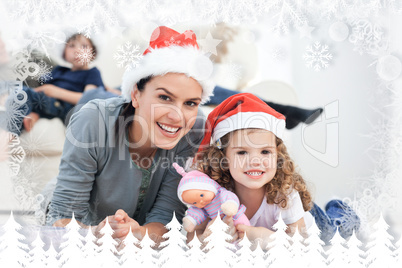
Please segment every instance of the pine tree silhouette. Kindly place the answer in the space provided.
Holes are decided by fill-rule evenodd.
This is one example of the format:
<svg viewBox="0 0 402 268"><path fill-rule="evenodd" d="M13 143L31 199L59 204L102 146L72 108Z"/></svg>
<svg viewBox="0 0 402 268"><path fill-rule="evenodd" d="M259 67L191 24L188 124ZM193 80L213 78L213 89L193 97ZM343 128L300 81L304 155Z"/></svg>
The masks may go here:
<svg viewBox="0 0 402 268"><path fill-rule="evenodd" d="M119 252L120 258L120 263L122 267L135 267L140 265L140 263L138 259L138 253L140 249L138 246L140 242L133 234L132 232L131 225L129 231L129 232L125 239L121 242L123 247Z"/></svg>
<svg viewBox="0 0 402 268"><path fill-rule="evenodd" d="M203 263L204 263L205 259L205 253L201 250L202 244L198 238L196 233L195 232L194 238L188 243L189 249L186 253L187 258L184 266L188 267L190 266L194 268L203 268L205 267Z"/></svg>
<svg viewBox="0 0 402 268"><path fill-rule="evenodd" d="M61 265L59 265L58 256L58 252L55 250L54 245L52 241L50 241L50 243L49 247L45 253L46 253L46 257L45 264L43 267L57 267Z"/></svg>
<svg viewBox="0 0 402 268"><path fill-rule="evenodd" d="M236 251L237 257L237 261L234 265L233 267L236 268L240 268L252 266L254 262L253 257L253 252L251 249L252 244L248 238L246 233L245 232L243 239L237 244L241 248Z"/></svg>
<svg viewBox="0 0 402 268"><path fill-rule="evenodd" d="M293 267L297 265L302 267L305 262L304 253L306 249L306 248L303 242L304 238L300 233L297 227L292 237L291 238L291 243L292 241L289 251L290 249L291 256L291 260L293 264Z"/></svg>
<svg viewBox="0 0 402 268"><path fill-rule="evenodd" d="M147 229L145 234L140 243L141 250L138 253L138 259L141 263L140 267L158 267L157 262L158 253L152 248L157 244L149 237L148 233L148 229Z"/></svg>
<svg viewBox="0 0 402 268"><path fill-rule="evenodd" d="M20 224L15 221L12 211L8 220L3 226L4 232L0 239L0 267L26 267L29 261L30 256L27 252L29 248L23 241L26 239L25 236L18 232L23 228Z"/></svg>
<svg viewBox="0 0 402 268"><path fill-rule="evenodd" d="M232 266L236 257L235 253L233 251L235 250L235 246L229 242L232 237L226 232L229 227L221 219L219 213L213 223L209 228L212 234L203 240L208 243L203 250L206 252L206 260L205 265L211 267L221 267Z"/></svg>
<svg viewBox="0 0 402 268"><path fill-rule="evenodd" d="M30 264L29 263L29 267L36 268L41 268L46 266L46 258L47 260L46 252L43 247L44 247L45 243L43 241L40 236L40 229L39 229L36 236L35 240L31 243L31 249L29 252L30 255L32 260Z"/></svg>
<svg viewBox="0 0 402 268"><path fill-rule="evenodd" d="M101 264L101 267L113 267L117 265L118 263L117 251L116 247L118 246L118 243L112 236L114 232L109 223L108 218L106 218L106 222L104 227L100 230L100 235L101 233L102 237L98 239L99 249L97 256L98 257Z"/></svg>
<svg viewBox="0 0 402 268"><path fill-rule="evenodd" d="M100 266L101 264L99 261L98 255L99 247L97 243L97 238L93 233L92 229L90 228L89 228L86 234L84 239L85 245L84 245L82 250L83 262L82 266L85 267L95 266Z"/></svg>
<svg viewBox="0 0 402 268"><path fill-rule="evenodd" d="M270 237L271 241L268 244L268 250L266 259L270 267L289 267L291 258L290 245L291 237L285 232L288 227L284 222L282 218L281 214L280 214L277 222L272 227L276 230Z"/></svg>
<svg viewBox="0 0 402 268"><path fill-rule="evenodd" d="M345 257L346 257L347 248L345 247L346 241L343 237L342 238L339 232L339 229L337 229L334 235L330 241L331 246L330 247L327 251L326 253L328 257L327 256L327 261L328 267L332 267L334 268L347 266L348 262Z"/></svg>
<svg viewBox="0 0 402 268"><path fill-rule="evenodd" d="M60 252L60 263L65 267L70 267L75 268L81 264L83 260L82 255L82 251L84 238L79 232L81 227L76 220L73 213L71 221L66 225L65 229L66 233L62 236L65 241L61 243L60 247L61 251Z"/></svg>
<svg viewBox="0 0 402 268"><path fill-rule="evenodd" d="M258 240L256 248L253 252L254 262L254 267L262 268L263 267L268 267L268 264L264 257L265 254L263 250L260 245L259 241Z"/></svg>
<svg viewBox="0 0 402 268"><path fill-rule="evenodd" d="M181 233L182 226L176 219L175 212L173 215L172 220L165 226L169 231L163 235L164 240L160 245L162 248L159 253L159 265L168 268L175 268L182 267L185 262L186 256L186 251L188 250L188 246L186 244L186 239L187 239L185 235Z"/></svg>
<svg viewBox="0 0 402 268"><path fill-rule="evenodd" d="M361 248L362 244L363 244L356 236L356 234L354 230L352 234L352 235L349 239L346 244L347 244L348 249L346 252L346 259L348 262L349 267L364 267L365 260L364 259L366 255L365 253Z"/></svg>
<svg viewBox="0 0 402 268"><path fill-rule="evenodd" d="M396 245L396 249L393 253L394 260L395 266L396 267L402 267L402 236L401 236L397 243L394 245Z"/></svg>
<svg viewBox="0 0 402 268"><path fill-rule="evenodd" d="M320 234L321 232L314 220L312 225L308 230L308 236L305 240L306 247L306 251L304 255L305 259L307 263L306 267L325 267L326 265L326 261L325 252L323 248L325 244L325 242L320 239Z"/></svg>
<svg viewBox="0 0 402 268"><path fill-rule="evenodd" d="M389 226L385 221L381 212L379 219L373 226L374 230L370 236L371 241L366 244L368 250L366 251L367 255L366 263L367 267L371 268L375 268L379 267L383 268L388 267L392 267L393 262L392 253L395 248L391 241L394 239L387 231Z"/></svg>

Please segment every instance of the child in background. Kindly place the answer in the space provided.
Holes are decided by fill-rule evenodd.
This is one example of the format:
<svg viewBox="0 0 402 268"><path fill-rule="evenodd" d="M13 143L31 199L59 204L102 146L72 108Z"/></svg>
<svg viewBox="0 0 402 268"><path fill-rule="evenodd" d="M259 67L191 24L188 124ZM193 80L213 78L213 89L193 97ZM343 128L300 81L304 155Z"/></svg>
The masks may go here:
<svg viewBox="0 0 402 268"><path fill-rule="evenodd" d="M282 139L285 127L285 117L252 94L243 93L232 96L215 108L208 116L205 135L196 158L197 169L205 173L228 190L233 191L247 208L245 215L249 218L251 226L237 225L236 228L240 237L246 232L250 240L261 239L266 240L274 232L273 225L277 222L280 215L288 227L287 232L291 235L297 227L302 233L313 224L314 218L322 233L321 239L327 242L333 235L337 227L344 225L351 228L340 228L341 235L345 237L351 235L353 229L358 229L359 221L357 215L354 224L347 223L338 218L330 218L312 202L311 195L304 180L295 170L295 164L290 158ZM343 209L350 214L351 209L346 206L339 206L342 202L338 200L332 203L331 208L337 208L337 216L341 215ZM341 225L335 227L335 221Z"/></svg>
<svg viewBox="0 0 402 268"><path fill-rule="evenodd" d="M25 117L17 119L14 125L8 125L9 131L19 134L23 128L27 131L30 131L40 117L51 119L57 117L64 121L68 113L79 101L84 91L93 89L104 86L101 77L100 71L95 67L90 69L88 65L95 57L97 52L96 48L92 41L81 34L74 34L67 40L63 54L63 59L72 65L71 68L57 66L53 69L50 80L46 81L45 84L34 89L24 87L23 89L26 94L26 103L20 107L21 113L19 113ZM84 53L88 60L84 60L80 59L80 53ZM17 99L21 100L25 98L24 94L19 94ZM11 97L8 102L16 102Z"/></svg>

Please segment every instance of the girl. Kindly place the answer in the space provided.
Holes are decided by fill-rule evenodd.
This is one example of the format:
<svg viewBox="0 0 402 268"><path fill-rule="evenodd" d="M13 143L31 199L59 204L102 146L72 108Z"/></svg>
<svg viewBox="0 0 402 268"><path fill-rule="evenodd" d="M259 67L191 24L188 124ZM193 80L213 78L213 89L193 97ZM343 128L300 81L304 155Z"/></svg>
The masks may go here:
<svg viewBox="0 0 402 268"><path fill-rule="evenodd" d="M251 226L241 225L235 226L241 238L245 231L250 240L268 238L273 231L273 226L277 221L280 215L288 227L287 232L291 235L297 227L303 232L313 224L313 216L309 211L313 208L317 223L323 229L328 228L332 232L336 229L331 220L314 205L309 191L304 180L295 170L295 164L290 158L282 139L285 126L285 117L271 108L253 94L244 93L232 96L215 108L208 117L206 125L206 133L196 158L197 169L208 175L222 186L234 192L239 197L240 203L246 206L246 215L250 220ZM211 140L213 145L209 145Z"/></svg>
<svg viewBox="0 0 402 268"><path fill-rule="evenodd" d="M51 75L51 79L47 81L42 85L34 89L26 87L23 89L26 94L27 99L26 103L20 107L22 118L17 119L16 125L9 126L9 131L19 134L23 128L27 131L30 131L40 117L51 119L57 117L64 121L68 113L78 102L84 91L104 86L101 77L100 71L95 67L89 68L88 64L95 58L97 51L95 46L90 39L81 34L74 34L67 40L63 54L63 59L71 64L71 68L58 66L53 69ZM80 60L80 54L84 53L88 60L84 61ZM18 99L24 98L24 94L19 94Z"/></svg>

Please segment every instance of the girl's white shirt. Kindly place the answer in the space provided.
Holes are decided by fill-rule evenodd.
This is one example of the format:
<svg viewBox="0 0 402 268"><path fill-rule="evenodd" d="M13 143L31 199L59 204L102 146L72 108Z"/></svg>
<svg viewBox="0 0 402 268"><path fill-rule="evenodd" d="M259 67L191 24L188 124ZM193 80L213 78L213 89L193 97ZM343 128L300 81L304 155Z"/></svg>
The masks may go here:
<svg viewBox="0 0 402 268"><path fill-rule="evenodd" d="M311 213L304 211L301 199L299 193L295 190L293 190L288 197L289 198L287 208L283 209L276 204L268 204L265 196L258 210L250 220L251 226L258 227L264 227L274 231L273 226L278 220L281 213L283 221L288 225L296 222L303 217L307 229L312 226L314 219Z"/></svg>

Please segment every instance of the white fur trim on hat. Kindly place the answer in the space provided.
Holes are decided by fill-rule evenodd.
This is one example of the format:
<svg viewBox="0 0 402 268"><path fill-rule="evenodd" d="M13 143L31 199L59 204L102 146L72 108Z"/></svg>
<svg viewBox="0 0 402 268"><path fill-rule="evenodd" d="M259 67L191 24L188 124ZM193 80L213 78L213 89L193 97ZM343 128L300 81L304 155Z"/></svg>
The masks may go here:
<svg viewBox="0 0 402 268"><path fill-rule="evenodd" d="M251 128L264 129L272 132L277 137L282 139L284 134L285 126L285 119L280 119L270 114L263 112L243 112L241 113L237 113L223 120L217 124L212 135L212 142L215 143L219 139L228 133L236 130L243 129Z"/></svg>
<svg viewBox="0 0 402 268"><path fill-rule="evenodd" d="M182 73L197 80L203 89L202 98L202 103L206 103L213 94L214 85L210 79L213 69L212 63L208 57L203 54L200 50L192 46L170 46L162 48L153 49L141 58L136 67L126 71L123 76L122 87L122 94L127 100L131 100L131 92L133 89L135 84L142 79L152 75L153 76L164 75L168 73Z"/></svg>

